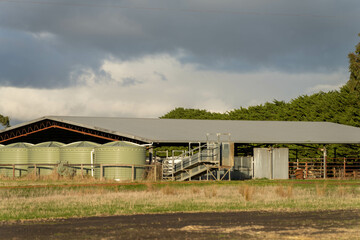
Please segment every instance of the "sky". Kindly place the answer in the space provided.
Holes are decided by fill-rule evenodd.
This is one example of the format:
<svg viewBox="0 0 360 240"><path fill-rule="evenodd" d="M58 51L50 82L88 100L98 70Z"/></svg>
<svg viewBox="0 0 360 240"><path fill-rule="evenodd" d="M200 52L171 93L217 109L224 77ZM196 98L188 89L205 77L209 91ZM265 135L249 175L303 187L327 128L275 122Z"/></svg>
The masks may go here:
<svg viewBox="0 0 360 240"><path fill-rule="evenodd" d="M177 107L205 109L209 111L222 112L276 100L290 101L300 95L339 89L349 78L347 54L354 50L359 40L360 4L359 0L216 0L180 0L176 1L158 0L0 0L0 114L10 116L12 124L30 120L49 115L136 117L159 117Z"/></svg>

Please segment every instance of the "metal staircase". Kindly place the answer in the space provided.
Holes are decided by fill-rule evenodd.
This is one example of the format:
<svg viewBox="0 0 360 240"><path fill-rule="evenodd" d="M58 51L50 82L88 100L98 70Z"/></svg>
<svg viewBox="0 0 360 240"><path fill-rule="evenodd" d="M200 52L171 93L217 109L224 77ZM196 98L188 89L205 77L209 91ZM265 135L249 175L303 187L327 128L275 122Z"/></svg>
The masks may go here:
<svg viewBox="0 0 360 240"><path fill-rule="evenodd" d="M170 158L166 158L163 162L163 180L172 180L181 181L190 180L193 178L197 178L202 175L211 173L212 170L219 167L220 161L220 143L209 143L198 147L189 151L184 152L179 156Z"/></svg>

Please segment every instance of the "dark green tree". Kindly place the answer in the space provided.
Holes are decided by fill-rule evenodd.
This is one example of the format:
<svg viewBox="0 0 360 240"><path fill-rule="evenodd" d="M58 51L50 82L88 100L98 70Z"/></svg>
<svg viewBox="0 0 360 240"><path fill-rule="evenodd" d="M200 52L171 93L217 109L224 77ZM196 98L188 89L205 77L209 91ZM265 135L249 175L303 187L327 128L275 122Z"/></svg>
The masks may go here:
<svg viewBox="0 0 360 240"><path fill-rule="evenodd" d="M355 92L360 93L360 41L356 46L356 50L348 55L349 61L349 66L350 78L347 84L348 89L349 87L350 92ZM360 33L359 36L360 38Z"/></svg>
<svg viewBox="0 0 360 240"><path fill-rule="evenodd" d="M10 121L9 117L5 116L4 116L0 114L0 124L5 127L9 127L10 125Z"/></svg>
<svg viewBox="0 0 360 240"><path fill-rule="evenodd" d="M210 119L245 120L266 120L289 121L322 121L338 123L358 127L360 127L360 42L355 46L355 51L348 55L349 61L349 67L350 77L347 83L339 91L321 92L310 95L302 95L288 102L275 100L271 102L255 106L251 106L246 108L242 107L223 113L213 113L205 110L176 108L165 115L161 118ZM356 157L360 157L360 150L357 145L333 145L328 147L329 152L338 157L349 156ZM294 149L299 157L308 157L309 150L303 151L304 147L294 145L289 147ZM316 152L321 146L313 145L312 148Z"/></svg>

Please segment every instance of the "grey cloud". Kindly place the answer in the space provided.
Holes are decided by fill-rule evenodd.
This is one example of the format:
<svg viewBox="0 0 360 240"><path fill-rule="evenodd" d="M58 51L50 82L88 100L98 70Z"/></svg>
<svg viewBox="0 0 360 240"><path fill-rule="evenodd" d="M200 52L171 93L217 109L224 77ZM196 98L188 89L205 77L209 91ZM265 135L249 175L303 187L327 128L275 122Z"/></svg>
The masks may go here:
<svg viewBox="0 0 360 240"><path fill-rule="evenodd" d="M95 72L100 65L102 54L95 50L89 49L75 49L65 46L59 46L38 39L26 32L12 31L0 29L0 81L1 85L26 87L49 88L63 87L72 84L71 75L81 74L82 68L93 68Z"/></svg>
<svg viewBox="0 0 360 240"><path fill-rule="evenodd" d="M121 85L125 87L137 85L137 84L141 84L142 82L138 80L137 80L134 78L124 78L122 79L122 83Z"/></svg>
<svg viewBox="0 0 360 240"><path fill-rule="evenodd" d="M163 74L158 72L154 71L154 74L158 76L162 81L168 81L167 77Z"/></svg>
<svg viewBox="0 0 360 240"><path fill-rule="evenodd" d="M359 39L357 37L360 7L358 0L338 1L334 0L304 1L287 0L205 1L174 1L157 0L150 2L142 0L136 2L136 7L132 1L103 1L113 7L84 6L8 3L2 2L0 10L0 39L10 38L9 42L1 40L0 51L0 83L20 86L55 87L71 84L68 74L82 68L91 68L97 71L103 60L109 57L125 61L153 54L176 54L180 51L185 51L186 55L182 56L181 61L185 63L194 63L200 68L244 72L268 69L290 72L303 72L332 71L340 67L347 66L346 54L352 50ZM55 43L28 37L32 33L53 33ZM97 0L88 3L99 4ZM131 7L126 9L115 6ZM146 10L138 7L151 8Z"/></svg>

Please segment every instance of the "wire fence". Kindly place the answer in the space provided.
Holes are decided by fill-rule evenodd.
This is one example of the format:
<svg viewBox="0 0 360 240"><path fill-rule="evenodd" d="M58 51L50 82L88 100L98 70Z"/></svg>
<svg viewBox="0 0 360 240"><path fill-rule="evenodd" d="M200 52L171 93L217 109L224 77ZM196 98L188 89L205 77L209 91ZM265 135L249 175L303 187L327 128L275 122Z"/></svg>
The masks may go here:
<svg viewBox="0 0 360 240"><path fill-rule="evenodd" d="M328 178L355 179L360 178L360 158L305 158L295 161L289 161L289 178L306 179L311 179L322 178L326 179Z"/></svg>

